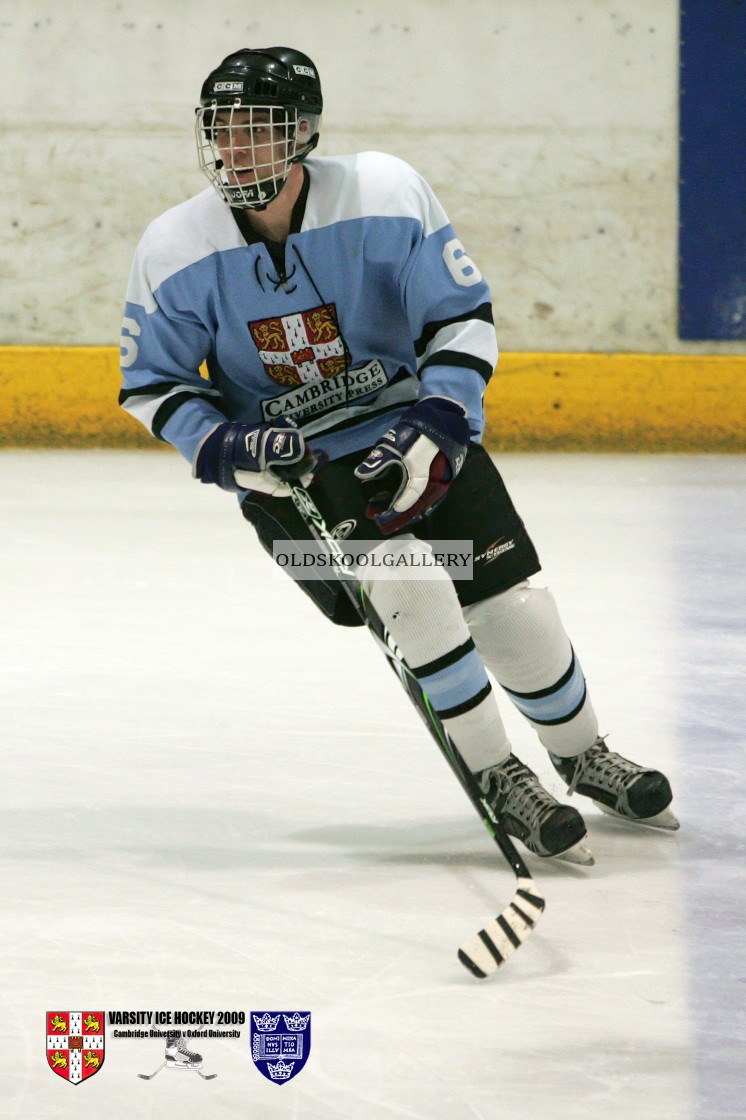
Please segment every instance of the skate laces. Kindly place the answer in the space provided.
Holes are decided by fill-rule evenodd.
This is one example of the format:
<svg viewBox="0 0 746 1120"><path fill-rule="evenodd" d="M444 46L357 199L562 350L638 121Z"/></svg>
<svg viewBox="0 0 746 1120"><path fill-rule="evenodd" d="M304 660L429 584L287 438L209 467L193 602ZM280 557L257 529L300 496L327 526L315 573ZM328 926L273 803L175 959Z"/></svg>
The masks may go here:
<svg viewBox="0 0 746 1120"><path fill-rule="evenodd" d="M487 793L493 776L497 783L497 800L501 811L507 808L524 822L530 830L538 829L548 813L557 807L557 802L542 786L532 771L512 754L507 761L499 766L492 768L484 774L481 783L483 791Z"/></svg>
<svg viewBox="0 0 746 1120"><path fill-rule="evenodd" d="M195 1053L189 1050L186 1046L184 1039L180 1036L176 1040L176 1049L181 1053L189 1057L195 1057Z"/></svg>
<svg viewBox="0 0 746 1120"><path fill-rule="evenodd" d="M643 771L644 769L606 748L604 737L598 739L588 750L578 757L578 764L575 768L568 790L569 796L573 793L581 779L594 783L612 792L617 792L619 787L626 792Z"/></svg>

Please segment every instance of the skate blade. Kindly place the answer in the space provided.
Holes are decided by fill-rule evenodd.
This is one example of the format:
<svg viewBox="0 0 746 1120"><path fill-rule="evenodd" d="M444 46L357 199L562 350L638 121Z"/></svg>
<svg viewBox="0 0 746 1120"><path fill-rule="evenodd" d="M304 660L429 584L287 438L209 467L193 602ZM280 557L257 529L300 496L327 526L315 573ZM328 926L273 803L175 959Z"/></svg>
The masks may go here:
<svg viewBox="0 0 746 1120"><path fill-rule="evenodd" d="M608 816L628 824L643 826L669 831L677 831L680 827L680 822L669 807L659 813L648 818L632 818L619 813L598 801L594 801L595 805Z"/></svg>
<svg viewBox="0 0 746 1120"><path fill-rule="evenodd" d="M596 863L592 852L583 841L578 841L577 843L565 851L557 854L548 858L577 865L592 866Z"/></svg>

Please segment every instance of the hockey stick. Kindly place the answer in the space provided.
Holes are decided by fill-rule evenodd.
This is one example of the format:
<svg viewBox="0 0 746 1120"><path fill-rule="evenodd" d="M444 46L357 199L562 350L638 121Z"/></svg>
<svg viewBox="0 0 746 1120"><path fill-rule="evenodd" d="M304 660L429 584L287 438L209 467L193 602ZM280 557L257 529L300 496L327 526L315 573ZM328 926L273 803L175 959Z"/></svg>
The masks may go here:
<svg viewBox="0 0 746 1120"><path fill-rule="evenodd" d="M152 1075L137 1074L138 1078L146 1080L151 1080L163 1069L166 1064L165 1059Z"/></svg>
<svg viewBox="0 0 746 1120"><path fill-rule="evenodd" d="M294 505L312 536L326 547L334 562L338 577L360 618L377 641L442 753L453 770L484 824L516 876L517 888L512 901L498 916L458 949L458 959L480 980L489 976L526 940L544 911L546 901L536 887L525 864L455 745L449 736L426 694L345 561L345 554L339 541L329 533L322 515L305 489L286 479Z"/></svg>

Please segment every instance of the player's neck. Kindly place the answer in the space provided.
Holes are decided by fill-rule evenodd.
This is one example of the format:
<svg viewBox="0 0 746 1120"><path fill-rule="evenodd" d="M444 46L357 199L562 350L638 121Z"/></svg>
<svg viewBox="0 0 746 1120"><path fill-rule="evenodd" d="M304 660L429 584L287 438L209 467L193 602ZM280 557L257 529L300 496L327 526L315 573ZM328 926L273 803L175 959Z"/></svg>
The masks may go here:
<svg viewBox="0 0 746 1120"><path fill-rule="evenodd" d="M291 168L286 182L279 194L263 211L247 211L248 220L255 232L272 241L285 242L290 232L293 208L302 189L304 181L302 167L298 163Z"/></svg>

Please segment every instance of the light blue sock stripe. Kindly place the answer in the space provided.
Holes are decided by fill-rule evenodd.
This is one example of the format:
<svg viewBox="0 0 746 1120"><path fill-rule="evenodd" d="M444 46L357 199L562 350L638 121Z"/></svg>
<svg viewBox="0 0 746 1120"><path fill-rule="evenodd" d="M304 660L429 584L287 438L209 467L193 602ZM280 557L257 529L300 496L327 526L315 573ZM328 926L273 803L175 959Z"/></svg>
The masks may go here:
<svg viewBox="0 0 746 1120"><path fill-rule="evenodd" d="M568 682L555 692L543 697L534 699L517 696L508 690L509 697L521 713L528 718L540 722L558 721L565 718L577 708L583 697L585 683L580 664L576 661L574 673Z"/></svg>
<svg viewBox="0 0 746 1120"><path fill-rule="evenodd" d="M419 679L419 683L430 699L434 707L438 711L450 709L468 701L488 685L488 677L478 652L474 648L450 667Z"/></svg>

